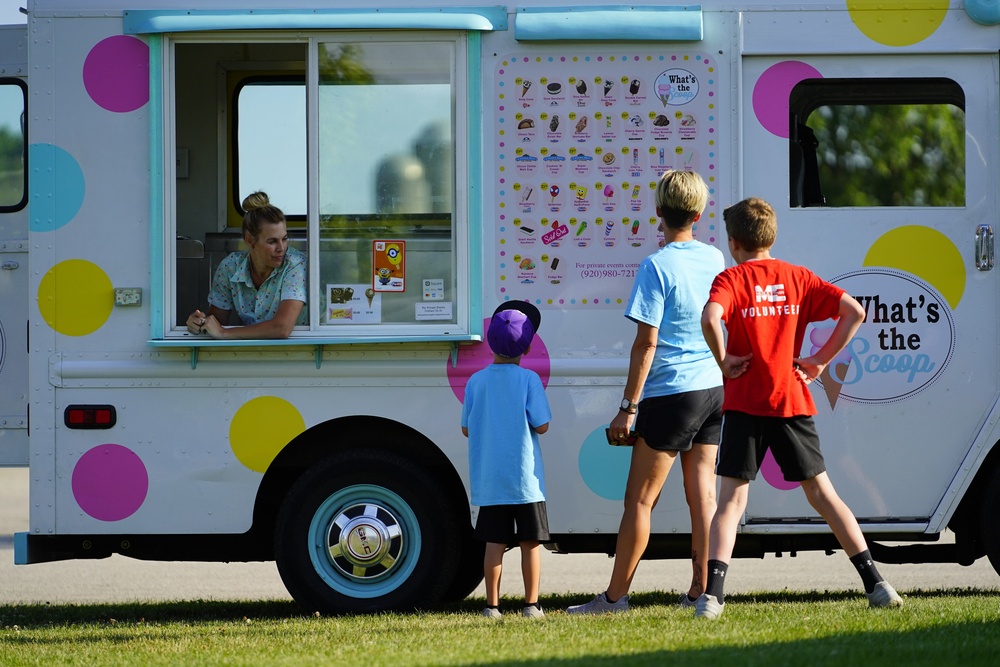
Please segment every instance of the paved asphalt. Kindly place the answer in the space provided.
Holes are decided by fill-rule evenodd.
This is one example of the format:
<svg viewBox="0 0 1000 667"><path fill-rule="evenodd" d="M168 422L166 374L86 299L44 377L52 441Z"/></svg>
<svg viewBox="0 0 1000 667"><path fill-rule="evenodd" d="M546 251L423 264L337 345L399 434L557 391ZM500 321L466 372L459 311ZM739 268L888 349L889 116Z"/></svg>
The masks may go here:
<svg viewBox="0 0 1000 667"><path fill-rule="evenodd" d="M164 563L139 561L119 556L95 561L70 561L22 566L13 566L13 533L28 530L28 477L26 469L0 469L0 605L38 603L103 603L137 601L207 600L290 600L273 563ZM847 590L860 589L860 580L842 551L830 556L819 553L800 553L796 558L768 556L762 559L738 559L731 564L727 593L791 590L804 591ZM984 557L968 568L953 564L879 565L879 569L901 593L911 590L938 590L969 587L1000 592L1000 578ZM602 555L562 555L543 552L541 594L580 593L581 600L606 588L613 561ZM632 592L661 590L678 592L689 584L690 570L686 560L642 562L634 581ZM502 594L516 596L523 594L518 554L513 551L506 556ZM485 595L482 584L474 595Z"/></svg>

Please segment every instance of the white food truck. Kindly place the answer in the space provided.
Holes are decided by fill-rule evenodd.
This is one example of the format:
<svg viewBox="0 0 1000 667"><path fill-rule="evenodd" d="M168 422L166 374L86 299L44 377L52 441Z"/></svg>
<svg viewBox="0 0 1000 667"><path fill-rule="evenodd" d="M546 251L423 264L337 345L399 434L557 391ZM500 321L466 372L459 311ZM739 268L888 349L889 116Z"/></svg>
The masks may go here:
<svg viewBox="0 0 1000 667"><path fill-rule="evenodd" d="M814 391L828 470L882 562L1000 562L1000 363L997 340L1000 271L994 265L994 227L1000 211L1000 9L994 0L795 0L706 0L698 5L582 0L569 7L522 0L503 6L489 2L212 0L184 10L165 0L27 0L27 24L0 28L0 464L30 466L30 526L14 539L17 564L123 555L145 560L275 561L289 592L307 609L335 612L397 609L463 598L481 582L482 547L472 539L466 442L459 425L465 382L492 359L483 339L484 321L506 299L527 299L543 312L539 336L523 363L541 375L554 416L543 442L553 551L613 553L630 451L606 445L604 430L620 403L635 326L622 316L637 265L658 247L653 187L665 169L696 169L710 185L711 197L695 238L726 249L723 207L752 194L772 202L780 220L774 255L807 266L855 296L867 308L866 322ZM308 318L287 339L229 342L187 333L186 315L205 306L212 276L222 257L241 248L242 198L263 189L288 216L291 244L308 255ZM838 548L831 532L768 458L752 489L735 551L737 557ZM649 558L689 558L690 525L679 479L671 479L653 516ZM831 322L811 327L804 352L823 343Z"/></svg>

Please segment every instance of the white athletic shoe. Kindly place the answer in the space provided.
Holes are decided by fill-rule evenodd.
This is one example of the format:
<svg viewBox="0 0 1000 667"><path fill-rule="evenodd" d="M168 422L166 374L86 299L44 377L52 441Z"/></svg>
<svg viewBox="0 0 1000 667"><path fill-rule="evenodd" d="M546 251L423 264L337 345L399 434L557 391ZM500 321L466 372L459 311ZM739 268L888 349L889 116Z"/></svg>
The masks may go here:
<svg viewBox="0 0 1000 667"><path fill-rule="evenodd" d="M718 619L721 615L724 609L724 603L720 603L715 595L702 594L695 603L695 617L713 620Z"/></svg>
<svg viewBox="0 0 1000 667"><path fill-rule="evenodd" d="M589 602L579 605L571 606L567 609L567 613L572 614L598 614L607 613L624 612L628 610L628 595L623 596L617 601L613 603L608 602L604 593L596 595L594 599Z"/></svg>

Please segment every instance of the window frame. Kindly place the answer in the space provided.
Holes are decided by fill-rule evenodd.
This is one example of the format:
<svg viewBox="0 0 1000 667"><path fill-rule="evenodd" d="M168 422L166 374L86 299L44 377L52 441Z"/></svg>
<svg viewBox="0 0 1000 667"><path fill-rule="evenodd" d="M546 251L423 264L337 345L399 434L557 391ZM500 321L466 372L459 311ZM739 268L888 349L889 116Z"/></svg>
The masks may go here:
<svg viewBox="0 0 1000 667"><path fill-rule="evenodd" d="M792 209L816 208L833 209L852 208L852 206L835 206L812 199L823 194L815 153L810 160L801 146L809 142L811 130L805 124L812 113L821 107L854 105L877 106L928 105L951 105L966 113L965 94L961 84L947 77L919 77L897 78L874 77L870 78L827 78L802 80L789 92L789 185L788 189L789 205ZM927 209L963 207L964 203L957 205L920 205L915 208ZM885 204L855 208L893 209L902 207ZM968 186L965 182L963 192L967 202Z"/></svg>
<svg viewBox="0 0 1000 667"><path fill-rule="evenodd" d="M29 199L28 179L29 169L29 153L28 126L30 116L28 112L28 86L25 80L14 77L0 77L0 86L15 85L20 88L22 99L21 128L22 136L22 172L21 176L22 190L21 200L13 204L0 204L0 213L11 213L23 210L27 206Z"/></svg>
<svg viewBox="0 0 1000 667"><path fill-rule="evenodd" d="M192 348L216 346L313 345L392 342L451 343L482 340L481 309L472 297L481 290L481 262L472 250L482 234L472 216L479 208L477 193L470 193L469 185L480 175L481 138L476 128L481 124L479 85L469 73L478 71L479 32L455 30L337 31L303 33L280 32L270 33L150 35L152 88L156 91L151 98L152 219L154 223L152 257L155 266L151 288L151 346ZM319 258L319 162L316 150L318 135L318 45L324 41L447 41L453 43L454 57L451 65L454 190L451 217L451 257L454 285L452 304L455 323L413 322L335 327L320 324L321 286L318 261L309 262L309 326L297 327L287 340L222 341L189 335L182 322L175 321L177 293L175 238L177 232L176 163L163 157L176 154L175 82L177 45L191 43L219 44L260 42L306 44L307 55L305 64L308 180L306 225L309 255ZM231 215L234 206L226 180L231 174L219 173L219 212L222 222ZM228 150L218 158L232 170L233 153ZM220 128L220 146L232 138ZM222 94L228 106L236 98Z"/></svg>

